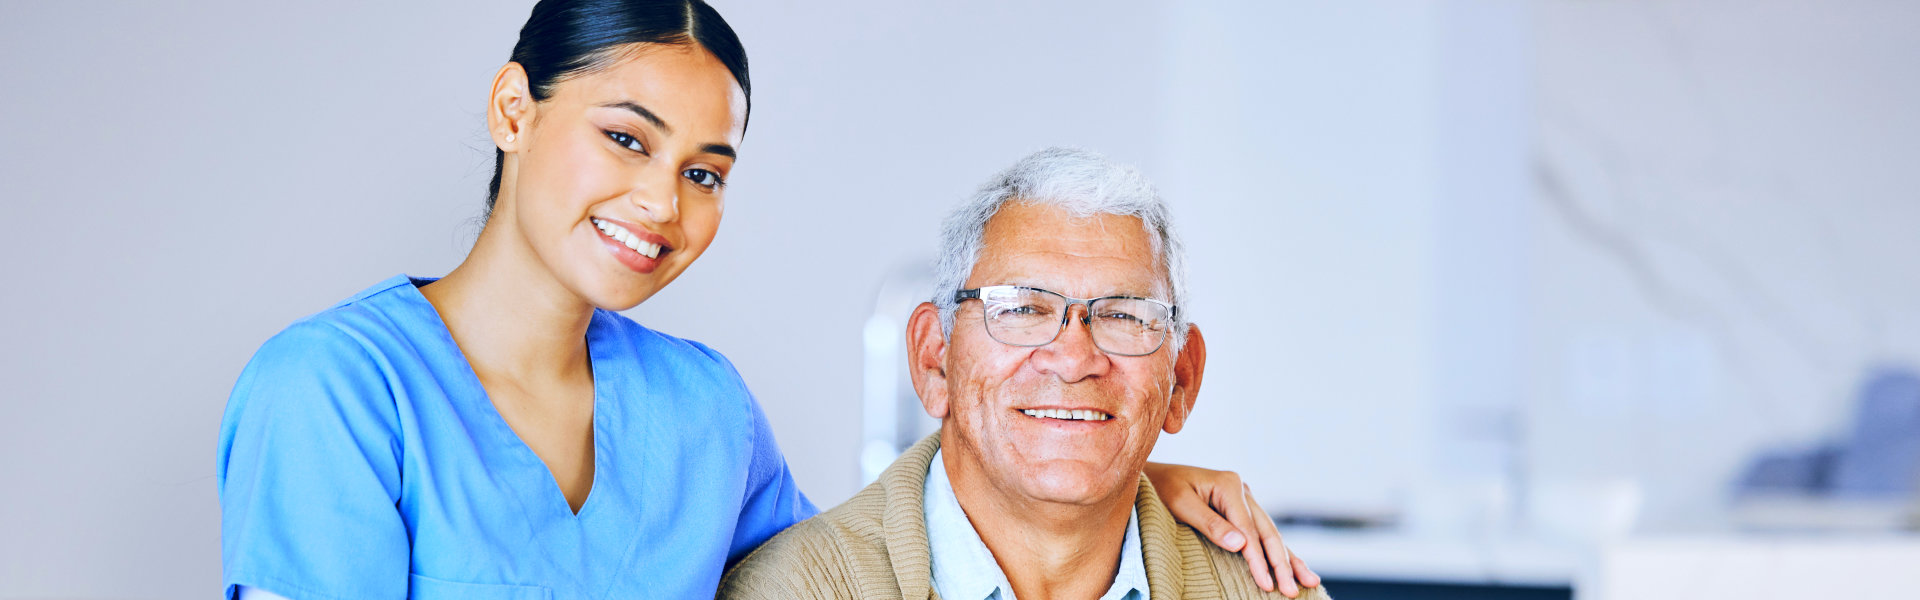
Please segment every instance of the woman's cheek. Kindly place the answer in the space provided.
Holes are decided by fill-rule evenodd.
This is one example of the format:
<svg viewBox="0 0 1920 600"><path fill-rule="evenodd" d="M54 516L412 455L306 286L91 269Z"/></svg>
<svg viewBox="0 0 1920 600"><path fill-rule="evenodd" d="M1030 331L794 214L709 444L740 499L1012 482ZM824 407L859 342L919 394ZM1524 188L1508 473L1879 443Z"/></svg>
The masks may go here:
<svg viewBox="0 0 1920 600"><path fill-rule="evenodd" d="M700 208L693 219L688 224L688 231L689 241L700 250L704 250L717 236L722 217L723 208L719 199L714 199Z"/></svg>

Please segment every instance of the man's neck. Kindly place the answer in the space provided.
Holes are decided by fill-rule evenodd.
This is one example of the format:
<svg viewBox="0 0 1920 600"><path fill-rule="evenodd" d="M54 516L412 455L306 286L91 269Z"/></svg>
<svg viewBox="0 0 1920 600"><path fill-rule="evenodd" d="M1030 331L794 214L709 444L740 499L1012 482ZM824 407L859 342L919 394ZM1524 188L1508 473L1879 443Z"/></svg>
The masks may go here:
<svg viewBox="0 0 1920 600"><path fill-rule="evenodd" d="M941 459L966 516L1006 576L1016 597L1028 600L1100 598L1113 584L1138 488L1130 485L1109 499L1090 505L1029 501L1014 490L999 489L978 468L954 453L943 452Z"/></svg>

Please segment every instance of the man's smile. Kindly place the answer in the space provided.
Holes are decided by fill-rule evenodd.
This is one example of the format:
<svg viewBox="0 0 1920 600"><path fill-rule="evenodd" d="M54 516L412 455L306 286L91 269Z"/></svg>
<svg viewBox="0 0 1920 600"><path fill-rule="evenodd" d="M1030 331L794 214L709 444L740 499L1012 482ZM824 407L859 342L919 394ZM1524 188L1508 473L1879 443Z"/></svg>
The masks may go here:
<svg viewBox="0 0 1920 600"><path fill-rule="evenodd" d="M1086 409L1044 409L1023 409L1019 412L1031 417L1047 419L1079 421L1105 421L1113 417L1102 411Z"/></svg>

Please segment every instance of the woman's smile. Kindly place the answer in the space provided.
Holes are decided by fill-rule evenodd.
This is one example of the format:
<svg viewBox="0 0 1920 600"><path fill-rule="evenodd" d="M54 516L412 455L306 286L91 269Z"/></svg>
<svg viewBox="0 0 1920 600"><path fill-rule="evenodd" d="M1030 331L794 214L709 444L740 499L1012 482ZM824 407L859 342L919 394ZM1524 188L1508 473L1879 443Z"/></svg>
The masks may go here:
<svg viewBox="0 0 1920 600"><path fill-rule="evenodd" d="M666 239L639 226L630 223L594 217L590 219L597 229L600 240L610 253L622 264L639 273L650 274L673 249Z"/></svg>

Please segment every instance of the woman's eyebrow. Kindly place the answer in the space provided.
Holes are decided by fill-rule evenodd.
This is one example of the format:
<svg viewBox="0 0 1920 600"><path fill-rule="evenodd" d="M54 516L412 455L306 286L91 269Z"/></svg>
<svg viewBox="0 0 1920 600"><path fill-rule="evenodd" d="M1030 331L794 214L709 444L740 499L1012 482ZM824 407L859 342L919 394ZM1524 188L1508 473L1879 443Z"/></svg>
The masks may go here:
<svg viewBox="0 0 1920 600"><path fill-rule="evenodd" d="M636 103L629 101L621 101L597 105L603 108L623 109L631 112L645 120L669 135L673 134L673 129L662 119L651 111ZM706 144L700 149L704 152L715 154L737 159L737 153L733 147L727 144Z"/></svg>
<svg viewBox="0 0 1920 600"><path fill-rule="evenodd" d="M706 144L701 147L701 151L714 154L725 156L731 159L737 159L737 154L733 147L726 144Z"/></svg>
<svg viewBox="0 0 1920 600"><path fill-rule="evenodd" d="M627 110L642 118L668 134L672 134L672 129L666 122L651 111L631 101L620 101L611 103L601 104L600 107L622 109Z"/></svg>

